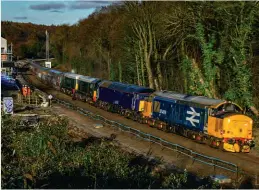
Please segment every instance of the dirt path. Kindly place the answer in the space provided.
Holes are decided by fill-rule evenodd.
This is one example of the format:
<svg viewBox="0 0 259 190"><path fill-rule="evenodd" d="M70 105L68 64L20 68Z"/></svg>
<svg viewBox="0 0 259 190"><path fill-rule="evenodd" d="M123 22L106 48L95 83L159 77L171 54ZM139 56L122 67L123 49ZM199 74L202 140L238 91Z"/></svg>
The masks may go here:
<svg viewBox="0 0 259 190"><path fill-rule="evenodd" d="M71 97L68 96L62 93L52 89L45 85L34 76L29 74L29 79L36 87L49 94L52 94L53 96L65 101L69 102L77 106L88 110L94 113L101 115L110 120L114 120L123 124L140 130L146 133L165 139L165 140L185 147L197 152L205 155L214 157L236 164L245 171L250 173L252 175L259 174L259 157L255 155L250 153L246 154L242 153L235 153L223 152L219 150L211 148L209 146L196 143L191 140L178 135L164 132L153 128L149 128L147 125L141 124L125 118L113 113L110 113L92 106L86 103L79 101L72 101Z"/></svg>

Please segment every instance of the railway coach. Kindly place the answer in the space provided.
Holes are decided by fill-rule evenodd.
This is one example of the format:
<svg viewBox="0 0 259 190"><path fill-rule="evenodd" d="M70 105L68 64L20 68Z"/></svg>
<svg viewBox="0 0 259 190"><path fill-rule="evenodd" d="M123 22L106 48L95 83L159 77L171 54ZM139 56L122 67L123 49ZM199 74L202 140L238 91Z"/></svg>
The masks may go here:
<svg viewBox="0 0 259 190"><path fill-rule="evenodd" d="M98 88L97 93L97 100L98 106L106 110L114 112L119 113L135 120L137 119L138 115L139 112L143 111L143 104L141 104L141 101L155 91L152 89L135 85L126 84L118 82L114 82L105 80L101 82Z"/></svg>
<svg viewBox="0 0 259 190"><path fill-rule="evenodd" d="M76 74L72 73L64 73L62 77L61 83L60 87L61 85L61 92L66 93L64 94L72 95L72 91L75 90L75 91L78 90L78 80L81 75Z"/></svg>
<svg viewBox="0 0 259 190"><path fill-rule="evenodd" d="M45 83L47 82L47 77L49 68L42 67L41 65L35 63L31 63L31 65L30 66L33 73L35 75L42 81Z"/></svg>
<svg viewBox="0 0 259 190"><path fill-rule="evenodd" d="M64 73L57 70L51 69L49 71L48 69L47 81L49 85L50 85L57 90L60 90L61 88L61 84L64 77Z"/></svg>
<svg viewBox="0 0 259 190"><path fill-rule="evenodd" d="M150 103L151 109L147 109L143 111L143 116L145 113L148 117L147 122L150 126L167 131L171 131L200 142L207 143L216 148L221 148L224 150L232 152L249 152L252 145L253 147L252 134L252 119L244 115L240 106L231 102L199 96L192 96L170 92L155 92ZM147 112L151 110L151 113Z"/></svg>
<svg viewBox="0 0 259 190"><path fill-rule="evenodd" d="M85 101L89 103L93 103L96 102L97 94L97 89L99 84L102 80L100 79L87 76L79 76L78 81L78 89L76 91L76 99L79 99Z"/></svg>
<svg viewBox="0 0 259 190"><path fill-rule="evenodd" d="M30 64L30 68L33 73L33 74L37 75L37 74L40 70L41 68L42 70L42 66L33 62Z"/></svg>

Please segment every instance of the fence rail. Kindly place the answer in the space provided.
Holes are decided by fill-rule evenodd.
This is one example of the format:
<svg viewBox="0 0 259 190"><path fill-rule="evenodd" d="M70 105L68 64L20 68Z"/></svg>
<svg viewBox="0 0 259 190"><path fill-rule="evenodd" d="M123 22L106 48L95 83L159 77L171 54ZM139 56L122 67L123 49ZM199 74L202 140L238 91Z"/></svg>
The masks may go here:
<svg viewBox="0 0 259 190"><path fill-rule="evenodd" d="M38 97L38 95L34 93L32 95L25 97L20 93L18 93L17 97L17 101L22 104L31 105L40 106L43 101L42 98Z"/></svg>

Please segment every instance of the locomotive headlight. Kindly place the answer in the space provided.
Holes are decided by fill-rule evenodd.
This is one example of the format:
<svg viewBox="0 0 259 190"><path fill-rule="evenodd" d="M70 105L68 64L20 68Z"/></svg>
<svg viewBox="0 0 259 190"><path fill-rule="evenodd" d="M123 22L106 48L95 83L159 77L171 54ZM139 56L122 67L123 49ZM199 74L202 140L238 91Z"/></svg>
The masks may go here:
<svg viewBox="0 0 259 190"><path fill-rule="evenodd" d="M252 126L253 121L251 119L250 123Z"/></svg>
<svg viewBox="0 0 259 190"><path fill-rule="evenodd" d="M228 123L230 123L230 121L232 120L228 119Z"/></svg>

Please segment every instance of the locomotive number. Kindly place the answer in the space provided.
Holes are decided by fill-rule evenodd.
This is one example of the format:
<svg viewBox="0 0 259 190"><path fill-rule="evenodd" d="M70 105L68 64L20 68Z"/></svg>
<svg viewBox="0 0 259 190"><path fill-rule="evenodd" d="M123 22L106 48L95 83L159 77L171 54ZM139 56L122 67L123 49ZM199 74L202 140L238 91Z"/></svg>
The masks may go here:
<svg viewBox="0 0 259 190"><path fill-rule="evenodd" d="M160 109L159 113L166 115L166 110L164 110Z"/></svg>

